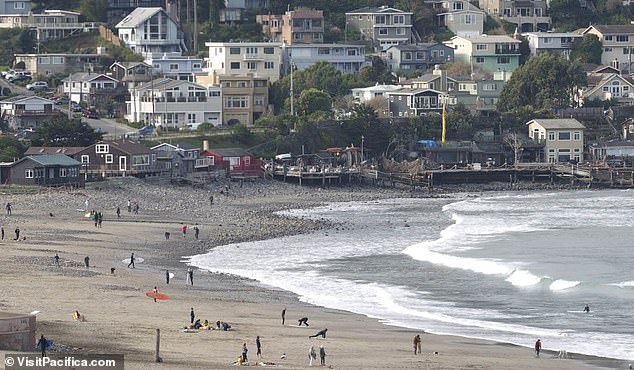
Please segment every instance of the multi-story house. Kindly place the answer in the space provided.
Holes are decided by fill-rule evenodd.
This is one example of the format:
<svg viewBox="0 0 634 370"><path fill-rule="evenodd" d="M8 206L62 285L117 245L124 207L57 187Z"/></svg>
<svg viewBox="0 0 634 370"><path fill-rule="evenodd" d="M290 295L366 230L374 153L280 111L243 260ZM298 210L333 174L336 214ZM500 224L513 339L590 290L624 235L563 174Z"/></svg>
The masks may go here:
<svg viewBox="0 0 634 370"><path fill-rule="evenodd" d="M215 126L221 125L222 105L221 88L212 86L206 87L192 82L176 80L168 78L159 78L140 85L130 91L130 101L126 101L127 111L125 118L130 122L141 122L152 125L176 129L195 129L202 123L209 123Z"/></svg>
<svg viewBox="0 0 634 370"><path fill-rule="evenodd" d="M109 24L115 24L122 20L127 15L137 8L143 8L160 7L165 8L167 4L165 0L107 0L107 18Z"/></svg>
<svg viewBox="0 0 634 370"><path fill-rule="evenodd" d="M438 9L439 13L437 14L438 22L441 27L445 27L451 31L456 35L466 37L470 37L479 35L483 33L486 16L485 12L481 10L470 2L465 0L432 0L424 2L431 4L434 9Z"/></svg>
<svg viewBox="0 0 634 370"><path fill-rule="evenodd" d="M413 44L395 45L390 47L382 53L382 57L392 71L402 70L404 71L417 70L427 70L435 65L444 64L454 60L454 50L443 43L425 43Z"/></svg>
<svg viewBox="0 0 634 370"><path fill-rule="evenodd" d="M388 108L389 116L402 118L413 117L433 112L439 113L442 109L442 105L445 99L445 94L437 90L425 88L420 89L416 88L404 88L386 93L388 96Z"/></svg>
<svg viewBox="0 0 634 370"><path fill-rule="evenodd" d="M224 7L220 11L220 22L238 22L242 21L245 10L265 9L269 8L269 0L224 0Z"/></svg>
<svg viewBox="0 0 634 370"><path fill-rule="evenodd" d="M243 76L250 74L257 78L265 78L273 82L279 80L282 64L282 43L250 42L208 42L204 44L209 48L209 56L207 68L207 72L219 75L230 75Z"/></svg>
<svg viewBox="0 0 634 370"><path fill-rule="evenodd" d="M26 0L0 0L0 14L28 14L31 10L31 2Z"/></svg>
<svg viewBox="0 0 634 370"><path fill-rule="evenodd" d="M325 61L331 64L336 68L344 73L358 74L362 67L370 64L365 57L365 46L361 45L339 44L299 44L297 45L283 46L284 73L287 73L291 65L301 70L309 67L320 61Z"/></svg>
<svg viewBox="0 0 634 370"><path fill-rule="evenodd" d="M99 65L102 56L98 54L78 54L56 53L43 53L41 54L14 54L14 65L21 62L25 65L24 69L32 72L33 75L40 75L45 76L59 74L65 74L79 72L87 72Z"/></svg>
<svg viewBox="0 0 634 370"><path fill-rule="evenodd" d="M488 72L494 72L500 70L510 72L514 71L519 65L519 59L520 53L519 49L520 41L508 36L494 36L482 35L477 37L467 38L455 36L444 44L454 49L454 60L477 66Z"/></svg>
<svg viewBox="0 0 634 370"><path fill-rule="evenodd" d="M580 162L584 160L583 154L584 150L584 134L585 126L572 117L565 119L534 119L526 123L528 127L528 136L536 142L544 145L544 148L538 161L546 161L549 163L566 163L570 161Z"/></svg>
<svg viewBox="0 0 634 370"><path fill-rule="evenodd" d="M548 5L548 1L542 0L479 0L479 8L483 10L488 14L506 21L517 25L519 32L536 32L540 31L544 32L550 29L551 19L547 14Z"/></svg>
<svg viewBox="0 0 634 370"><path fill-rule="evenodd" d="M256 22L262 25L262 31L270 41L286 43L288 45L299 44L322 43L324 34L324 22L323 11L319 10L304 8L299 8L295 10L289 10L283 15L275 15L269 14L256 16Z"/></svg>
<svg viewBox="0 0 634 370"><path fill-rule="evenodd" d="M144 176L156 171L156 159L150 149L139 143L125 139L120 140L102 141L91 145L74 155L81 161L81 172L85 174L86 178L92 177L133 176Z"/></svg>
<svg viewBox="0 0 634 370"><path fill-rule="evenodd" d="M632 53L634 53L634 24L626 25L592 25L585 30L582 34L593 34L597 36L603 47L603 51L601 57L601 64L608 65L613 67L623 72L631 74L634 68Z"/></svg>
<svg viewBox="0 0 634 370"><path fill-rule="evenodd" d="M0 14L0 28L28 28L35 31L35 36L37 40L44 41L63 38L92 30L98 28L98 24L94 22L79 22L80 13L62 10L44 10L43 13L32 13L16 15L17 14Z"/></svg>
<svg viewBox="0 0 634 370"><path fill-rule="evenodd" d="M0 101L0 114L7 124L9 128L16 130L30 128L36 129L41 124L61 116L61 112L54 108L54 102L50 100L36 96L25 96L19 95Z"/></svg>
<svg viewBox="0 0 634 370"><path fill-rule="evenodd" d="M568 58L572 49L574 42L584 37L581 33L573 32L564 33L544 32L528 32L521 35L527 40L532 56L542 52L551 52L561 54Z"/></svg>
<svg viewBox="0 0 634 370"><path fill-rule="evenodd" d="M138 8L133 11L115 26L118 31L118 36L126 46L136 53L153 53L182 52L186 49L182 35L178 28L178 24L164 9L157 7L151 8Z"/></svg>
<svg viewBox="0 0 634 370"><path fill-rule="evenodd" d="M598 73L587 75L587 81L588 85L580 90L580 93L577 104L583 105L584 101L601 101L612 100L623 104L630 105L634 104L634 84L629 79L622 75L615 73Z"/></svg>
<svg viewBox="0 0 634 370"><path fill-rule="evenodd" d="M73 73L63 80L62 92L74 103L84 102L91 106L102 108L111 105L112 102L121 100L125 95L127 91L120 83L119 81L112 77L104 74L80 72L81 73Z"/></svg>
<svg viewBox="0 0 634 370"><path fill-rule="evenodd" d="M242 125L252 126L256 120L269 111L269 88L268 90L269 82L267 78L259 78L252 75L242 76L225 75L219 77L220 85L222 89L223 101L223 124L227 125L244 124Z"/></svg>
<svg viewBox="0 0 634 370"><path fill-rule="evenodd" d="M346 13L346 30L357 30L360 34L361 40L366 40L371 41L382 50L386 49L390 46L409 42L414 40L413 31L413 13L385 6L379 7L367 7L351 11Z"/></svg>
<svg viewBox="0 0 634 370"><path fill-rule="evenodd" d="M366 104L376 99L387 99L387 93L398 90L402 88L402 86L396 85L379 85L378 82L375 86L371 86L362 88L355 88L351 89L352 96L356 104Z"/></svg>
<svg viewBox="0 0 634 370"><path fill-rule="evenodd" d="M112 72L112 76L123 84L129 89L133 88L152 79L152 67L144 62L115 62L109 67Z"/></svg>
<svg viewBox="0 0 634 370"><path fill-rule="evenodd" d="M190 56L183 56L179 53L169 53L155 54L149 53L145 55L145 62L152 67L152 72L154 76L161 76L178 80L181 80L193 82L195 81L195 75L203 72L203 59L201 58Z"/></svg>

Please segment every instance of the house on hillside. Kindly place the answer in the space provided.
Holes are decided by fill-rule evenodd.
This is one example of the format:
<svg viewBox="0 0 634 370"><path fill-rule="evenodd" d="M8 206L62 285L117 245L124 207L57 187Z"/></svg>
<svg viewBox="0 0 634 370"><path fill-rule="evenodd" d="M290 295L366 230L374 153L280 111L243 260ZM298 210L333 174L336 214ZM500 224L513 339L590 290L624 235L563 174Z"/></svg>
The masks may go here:
<svg viewBox="0 0 634 370"><path fill-rule="evenodd" d="M322 43L324 32L324 18L322 10L318 10L306 8L296 8L298 9L286 11L284 15L262 14L256 16L256 22L262 25L262 31L268 40L275 42L282 42L288 45L301 44Z"/></svg>
<svg viewBox="0 0 634 370"><path fill-rule="evenodd" d="M136 53L153 53L182 52L186 50L182 34L178 27L178 22L162 8L158 7L151 7L147 8L139 7L134 10L114 27L118 30L118 37L126 46Z"/></svg>
<svg viewBox="0 0 634 370"><path fill-rule="evenodd" d="M601 64L613 67L625 73L631 74L634 70L634 62L632 56L632 52L634 52L634 24L629 24L625 25L590 25L582 34L593 34L597 36L603 47L601 58Z"/></svg>
<svg viewBox="0 0 634 370"><path fill-rule="evenodd" d="M213 158L213 162L217 168L220 166L226 169L230 178L235 179L254 179L260 176L262 170L261 167L261 160L254 158L252 154L245 150L240 148L225 148L221 149L213 149L203 150L201 153L201 158L204 157Z"/></svg>
<svg viewBox="0 0 634 370"><path fill-rule="evenodd" d="M12 14L5 12L0 13L0 28L27 28L33 31L36 40L41 41L46 41L60 39L76 35L96 29L100 26L95 22L79 22L80 13L63 10L45 10L40 13L33 13L29 12L21 15ZM13 5L19 5L20 0ZM0 5L5 0L0 0Z"/></svg>
<svg viewBox="0 0 634 370"><path fill-rule="evenodd" d="M140 143L124 139L111 141L101 141L85 148L75 155L79 157L82 167L82 171L89 177L93 177L100 178L118 176L135 176L142 177L156 173L156 159L151 150Z"/></svg>
<svg viewBox="0 0 634 370"><path fill-rule="evenodd" d="M444 44L435 42L433 43L406 44L391 46L381 53L381 57L386 63L392 71L403 71L420 70L424 71L429 69L435 65L441 65L450 62L454 60L454 50Z"/></svg>
<svg viewBox="0 0 634 370"><path fill-rule="evenodd" d="M83 186L83 179L80 175L80 169L81 163L63 154L46 155L27 156L13 163L10 168L10 173L8 181L9 184L22 185L59 186L69 186L78 187Z"/></svg>
<svg viewBox="0 0 634 370"><path fill-rule="evenodd" d="M222 119L222 103L221 88L216 86L207 87L186 81L180 81L167 78L159 78L140 85L130 91L130 100L126 102L127 108L127 113L125 117L129 122L143 122L147 124L179 129L195 129L202 123L209 123L215 126L221 125Z"/></svg>
<svg viewBox="0 0 634 370"><path fill-rule="evenodd" d="M415 41L413 33L413 13L385 6L378 7L366 7L358 9L345 13L346 19L346 32L355 30L359 32L361 40L371 41L374 45L378 46L378 50L384 50L393 45Z"/></svg>
<svg viewBox="0 0 634 370"><path fill-rule="evenodd" d="M32 72L33 75L39 75L46 76L60 74L66 74L80 72L90 72L96 66L100 64L101 55L97 54L81 54L59 53L37 53L33 54L14 54L14 66L21 62L24 63L24 69Z"/></svg>
<svg viewBox="0 0 634 370"><path fill-rule="evenodd" d="M152 79L152 66L143 62L115 62L109 67L112 72L112 77L119 81L129 89L133 88Z"/></svg>
<svg viewBox="0 0 634 370"><path fill-rule="evenodd" d="M161 53L163 54L145 53L145 62L152 67L152 72L155 77L160 76L177 80L195 82L195 75L203 72L203 59L193 56L183 56L179 53Z"/></svg>
<svg viewBox="0 0 634 370"><path fill-rule="evenodd" d="M31 2L27 0L0 0L0 14L14 15L25 15L31 12Z"/></svg>
<svg viewBox="0 0 634 370"><path fill-rule="evenodd" d="M110 76L104 74L80 72L81 73L73 73L63 80L62 92L74 103L84 102L91 106L100 107L110 105L113 101L122 102L127 92L124 86L122 86L118 80Z"/></svg>
<svg viewBox="0 0 634 370"><path fill-rule="evenodd" d="M170 173L170 177L183 177L194 172L195 168L195 164L200 154L200 148L191 144L183 143L172 144L166 143L161 143L151 148L152 153L156 156L156 168L161 171Z"/></svg>
<svg viewBox="0 0 634 370"><path fill-rule="evenodd" d="M629 79L623 75L611 73L613 74L591 74L587 76L588 85L580 90L580 95L577 102L581 105L587 100L590 101L595 100L599 101L614 100L626 105L630 105L634 104L634 83Z"/></svg>
<svg viewBox="0 0 634 370"><path fill-rule="evenodd" d="M232 126L238 124L242 124L248 126L253 126L256 120L272 110L269 107L269 81L265 78L257 78L251 75L244 76L219 76L219 81L222 91L223 106L222 117L222 121L223 125Z"/></svg>
<svg viewBox="0 0 634 370"><path fill-rule="evenodd" d="M475 5L468 1L464 0L432 0L424 2L432 5L433 8L440 12L436 15L438 19L438 23L441 27L445 27L458 36L467 37L477 36L483 33L486 16L485 12L481 10Z"/></svg>
<svg viewBox="0 0 634 370"><path fill-rule="evenodd" d="M477 66L486 71L491 73L499 70L504 71L511 72L518 68L520 52L519 47L521 42L511 37L503 35L483 35L469 38L457 36L452 37L449 41L444 42L444 44L454 49L454 55L455 61L466 63L470 65Z"/></svg>
<svg viewBox="0 0 634 370"><path fill-rule="evenodd" d="M283 61L284 65L283 70L286 75L292 66L300 70L310 67L319 61L324 61L329 63L342 72L357 75L364 66L370 65L365 56L365 45L343 44L298 44L288 46L282 45Z"/></svg>
<svg viewBox="0 0 634 370"><path fill-rule="evenodd" d="M62 154L70 157L78 161L76 155L85 148L83 147L40 147L30 146L23 155L27 156L50 155L55 155Z"/></svg>
<svg viewBox="0 0 634 370"><path fill-rule="evenodd" d="M282 44L273 42L206 42L205 46L209 48L209 56L207 68L207 72L211 74L222 75L244 76L250 74L257 78L267 78L272 83L279 79L282 67Z"/></svg>
<svg viewBox="0 0 634 370"><path fill-rule="evenodd" d="M159 7L166 8L166 0L107 0L107 16L108 24L116 24L137 8L142 7L146 8L155 7Z"/></svg>
<svg viewBox="0 0 634 370"><path fill-rule="evenodd" d="M18 95L13 97L0 101L0 113L2 120L6 122L9 128L16 130L30 128L36 129L41 124L52 120L62 115L60 111L54 108L54 101L36 96L28 96Z"/></svg>
<svg viewBox="0 0 634 370"><path fill-rule="evenodd" d="M442 103L445 99L445 95L440 91L428 88L421 89L413 88L403 88L403 89L387 92L388 100L388 107L389 117L414 117L434 112L439 114L442 109Z"/></svg>
<svg viewBox="0 0 634 370"><path fill-rule="evenodd" d="M545 145L538 161L544 161L550 163L566 163L572 161L581 163L584 159L584 134L585 126L575 119L566 118L568 119L534 119L526 123L528 130L528 136L537 143Z"/></svg>
<svg viewBox="0 0 634 370"><path fill-rule="evenodd" d="M520 32L547 32L550 28L551 23L551 18L547 15L548 11L548 2L541 0L479 0L479 8L483 10L488 14L499 19L515 24Z"/></svg>
<svg viewBox="0 0 634 370"><path fill-rule="evenodd" d="M532 56L544 52L548 52L560 54L567 58L569 57L573 46L576 40L579 40L583 38L583 34L576 32L559 33L551 32L529 32L521 34L527 41Z"/></svg>

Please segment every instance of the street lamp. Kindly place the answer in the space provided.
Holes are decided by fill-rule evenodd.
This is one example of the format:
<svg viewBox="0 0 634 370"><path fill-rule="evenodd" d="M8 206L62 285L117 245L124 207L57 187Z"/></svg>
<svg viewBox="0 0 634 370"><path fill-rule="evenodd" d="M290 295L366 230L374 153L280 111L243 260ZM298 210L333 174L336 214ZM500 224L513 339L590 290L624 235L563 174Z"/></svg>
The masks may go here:
<svg viewBox="0 0 634 370"><path fill-rule="evenodd" d="M362 134L361 138L362 142L361 140L361 162L363 162L364 158L364 137Z"/></svg>

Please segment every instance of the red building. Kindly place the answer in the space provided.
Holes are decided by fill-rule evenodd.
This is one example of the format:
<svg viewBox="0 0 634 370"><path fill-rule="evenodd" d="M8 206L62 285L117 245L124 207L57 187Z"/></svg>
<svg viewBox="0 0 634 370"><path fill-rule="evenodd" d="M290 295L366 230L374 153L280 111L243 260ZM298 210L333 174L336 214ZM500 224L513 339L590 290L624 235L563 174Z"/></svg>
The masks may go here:
<svg viewBox="0 0 634 370"><path fill-rule="evenodd" d="M208 158L207 162L211 165L217 168L225 168L230 178L235 179L245 179L249 178L254 179L261 176L262 166L261 160L254 158L252 154L241 148L224 148L222 149L211 149L203 150L200 154L200 158L203 159Z"/></svg>

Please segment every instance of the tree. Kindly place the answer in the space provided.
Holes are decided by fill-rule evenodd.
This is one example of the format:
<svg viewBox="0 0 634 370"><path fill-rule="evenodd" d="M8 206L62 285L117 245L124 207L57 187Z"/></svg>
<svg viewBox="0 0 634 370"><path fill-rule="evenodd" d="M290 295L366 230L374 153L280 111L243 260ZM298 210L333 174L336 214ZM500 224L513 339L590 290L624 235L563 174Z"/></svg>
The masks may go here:
<svg viewBox="0 0 634 370"><path fill-rule="evenodd" d="M332 108L332 100L330 96L326 93L322 91L318 90L314 88L308 88L310 89L303 90L297 100L298 111L304 115L308 115L319 111L324 112L331 112Z"/></svg>
<svg viewBox="0 0 634 370"><path fill-rule="evenodd" d="M102 133L98 133L91 127L87 123L83 122L79 119L74 119L70 120L65 117L60 117L44 123L36 129L35 137L32 141L34 146L58 146L85 147L93 144L102 139Z"/></svg>
<svg viewBox="0 0 634 370"><path fill-rule="evenodd" d="M238 142L242 144L251 144L251 140L253 139L253 134L248 127L242 124L237 124L232 130L231 136L232 140Z"/></svg>
<svg viewBox="0 0 634 370"><path fill-rule="evenodd" d="M79 10L79 11L88 21L103 22L107 21L107 15L108 5L107 0L86 0L82 1Z"/></svg>
<svg viewBox="0 0 634 370"><path fill-rule="evenodd" d="M505 136L503 140L505 144L509 146L513 150L514 156L514 164L517 165L520 161L521 157L520 156L523 144L522 138L518 137L517 133L510 133Z"/></svg>
<svg viewBox="0 0 634 370"><path fill-rule="evenodd" d="M21 143L21 142L16 139L4 137L0 137L0 162L12 162L17 159L21 157L24 153L26 149Z"/></svg>
<svg viewBox="0 0 634 370"><path fill-rule="evenodd" d="M571 51L570 58L573 60L577 60L582 63L588 63L601 64L602 45L597 36L593 34L585 34L582 39L577 39L574 43Z"/></svg>
<svg viewBox="0 0 634 370"><path fill-rule="evenodd" d="M586 76L578 62L569 62L559 55L543 53L533 57L524 65L516 69L502 91L498 103L498 110L505 112L513 111L519 108L528 106L535 110L541 110L571 106L574 101L575 93L578 87L586 84Z"/></svg>

